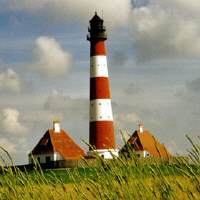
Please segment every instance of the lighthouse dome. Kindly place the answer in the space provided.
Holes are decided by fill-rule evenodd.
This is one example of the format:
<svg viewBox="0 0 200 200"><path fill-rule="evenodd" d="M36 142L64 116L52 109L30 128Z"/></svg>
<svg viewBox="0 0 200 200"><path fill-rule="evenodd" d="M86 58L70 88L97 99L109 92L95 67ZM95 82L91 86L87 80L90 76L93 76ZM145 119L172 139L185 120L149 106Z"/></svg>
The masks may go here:
<svg viewBox="0 0 200 200"><path fill-rule="evenodd" d="M103 22L103 18L102 20L97 14L97 12L95 12L95 15L93 17L90 21L90 23Z"/></svg>

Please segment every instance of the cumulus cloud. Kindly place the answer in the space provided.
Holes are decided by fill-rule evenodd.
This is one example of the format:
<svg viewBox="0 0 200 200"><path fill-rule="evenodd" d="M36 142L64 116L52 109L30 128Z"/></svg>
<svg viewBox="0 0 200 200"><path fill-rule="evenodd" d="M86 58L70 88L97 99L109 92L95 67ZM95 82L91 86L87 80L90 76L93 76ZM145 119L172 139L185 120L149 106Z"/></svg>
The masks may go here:
<svg viewBox="0 0 200 200"><path fill-rule="evenodd" d="M50 77L56 77L65 75L66 71L71 67L72 56L67 52L64 51L59 44L54 38L44 37L40 37L35 40L35 47L33 51L33 62L31 65L32 68L37 71L43 75Z"/></svg>
<svg viewBox="0 0 200 200"><path fill-rule="evenodd" d="M45 0L41 1L37 0L33 1L29 0L23 0L19 1L11 0L7 0L0 9L2 11L23 11L52 19L70 21L78 21L88 23L88 19L93 15L94 11L98 12L100 16L103 14L104 20L110 25L107 27L114 26L118 27L123 26L129 27L133 33L129 40L133 40L136 51L137 57L139 61L155 59L172 58L182 57L183 58L199 58L200 48L200 38L199 17L200 6L198 0L190 0L192 1L184 0L146 0L140 1L122 0L105 0L99 1L95 0L91 1L87 0L81 0L78 2L71 0ZM132 6L132 2L136 2L134 6Z"/></svg>
<svg viewBox="0 0 200 200"><path fill-rule="evenodd" d="M140 122L140 118L137 113L133 112L129 113L125 113L121 112L117 114L115 114L115 122L117 127L122 128L127 128L125 127L129 124L136 124L134 123L138 124Z"/></svg>
<svg viewBox="0 0 200 200"><path fill-rule="evenodd" d="M169 58L175 58L179 57L184 58L199 58L200 52L200 37L199 18L200 8L198 0L185 1L187 0L166 0L162 1L158 0L152 0L145 6L133 8L132 25L131 25L134 37L134 44L137 51L138 56L138 60L142 61L145 60Z"/></svg>
<svg viewBox="0 0 200 200"><path fill-rule="evenodd" d="M23 83L19 76L15 71L11 69L7 69L6 71L0 72L0 91L9 92L15 92L17 93L22 91Z"/></svg>
<svg viewBox="0 0 200 200"><path fill-rule="evenodd" d="M2 109L0 113L0 120L1 118L0 126L2 131L13 135L22 135L26 133L27 132L27 128L23 125L21 124L20 119L20 114L18 110L10 108L4 108L6 109Z"/></svg>
<svg viewBox="0 0 200 200"><path fill-rule="evenodd" d="M39 128L37 127L42 127L42 128L53 122L53 120L57 119L62 120L63 118L63 114L61 112L57 112L56 115L54 112L47 110L31 110L29 114L26 115L26 119L24 121L31 126L35 128L35 127ZM47 126L46 128L48 128Z"/></svg>
<svg viewBox="0 0 200 200"><path fill-rule="evenodd" d="M66 110L67 100L71 98L66 96L65 95L60 93L56 90L53 90L52 92L47 98L45 102L44 107L46 110L59 111L63 111L65 108Z"/></svg>
<svg viewBox="0 0 200 200"><path fill-rule="evenodd" d="M96 10L99 14L103 14L106 20L109 23L113 25L120 26L124 25L128 20L128 15L131 9L131 0L100 0L102 1L94 0L93 1L87 0L79 0L78 2L73 0L33 0L35 1L29 0L22 0L18 1L12 0L8 0L0 10L3 11L10 11L10 10L30 12L36 14L44 15L52 19L61 20L67 20L72 19L77 20L83 22L88 22L88 20L91 16ZM117 14L115 13L117 9Z"/></svg>
<svg viewBox="0 0 200 200"><path fill-rule="evenodd" d="M199 12L200 8L200 5L198 0L187 1L187 0L163 0L163 3L166 5L170 3L173 6L178 7L178 8L183 10L184 11L189 10L187 11L192 11L192 13L189 13L193 15L198 13L195 12L195 11Z"/></svg>
<svg viewBox="0 0 200 200"><path fill-rule="evenodd" d="M51 111L55 113L62 113L66 118L69 117L72 119L73 118L85 118L86 114L88 119L89 110L88 103L90 101L84 98L72 98L56 90L53 90L46 99L45 103L44 104L44 110L49 111Z"/></svg>
<svg viewBox="0 0 200 200"><path fill-rule="evenodd" d="M47 98L44 104L44 109L49 111L53 111L58 113L60 112L72 118L74 116L80 115L80 117L82 117L88 112L88 102L86 99L80 98L71 98L70 96L66 96L66 95L56 90L54 90ZM82 114L83 116L81 116ZM75 112L76 111L78 112Z"/></svg>

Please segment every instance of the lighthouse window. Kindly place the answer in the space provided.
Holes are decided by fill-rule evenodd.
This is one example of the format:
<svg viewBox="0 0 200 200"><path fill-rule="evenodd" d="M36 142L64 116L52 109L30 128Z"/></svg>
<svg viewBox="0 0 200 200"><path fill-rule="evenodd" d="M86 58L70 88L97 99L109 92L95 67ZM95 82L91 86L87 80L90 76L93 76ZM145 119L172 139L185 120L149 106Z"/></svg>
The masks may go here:
<svg viewBox="0 0 200 200"><path fill-rule="evenodd" d="M101 103L98 104L101 105Z"/></svg>
<svg viewBox="0 0 200 200"><path fill-rule="evenodd" d="M102 119L102 116L100 116L100 119Z"/></svg>

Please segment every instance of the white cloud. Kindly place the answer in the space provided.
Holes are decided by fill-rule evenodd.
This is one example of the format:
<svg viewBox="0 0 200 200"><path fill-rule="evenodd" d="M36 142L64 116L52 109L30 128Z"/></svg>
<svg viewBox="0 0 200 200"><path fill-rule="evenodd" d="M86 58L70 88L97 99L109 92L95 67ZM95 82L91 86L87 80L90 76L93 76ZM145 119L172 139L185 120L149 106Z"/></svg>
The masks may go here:
<svg viewBox="0 0 200 200"><path fill-rule="evenodd" d="M72 57L69 53L64 51L59 44L54 38L44 37L40 37L36 39L35 43L35 47L33 51L33 62L31 65L32 68L37 71L43 75L51 77L64 76L66 72L71 66L71 61Z"/></svg>
<svg viewBox="0 0 200 200"><path fill-rule="evenodd" d="M70 96L66 96L66 95L56 90L54 90L47 98L44 104L44 108L46 111L50 111L56 114L57 112L58 117L63 116L63 114L65 118L71 117L70 118L75 120L77 117L84 118L85 121L85 116L89 117L88 116L89 112L88 104L88 100L83 98L71 98Z"/></svg>
<svg viewBox="0 0 200 200"><path fill-rule="evenodd" d="M14 135L22 135L26 133L27 132L27 128L21 124L20 119L20 114L18 110L10 108L6 108L2 110L1 109L0 116L1 121L0 124L1 130L7 133Z"/></svg>
<svg viewBox="0 0 200 200"><path fill-rule="evenodd" d="M6 4L0 10L14 11L12 10L31 12L32 14L36 14L42 17L49 18L52 20L77 21L88 23L88 19L90 19L96 9L100 16L103 14L105 21L109 24L108 27L116 26L118 27L123 26L130 27L133 33L131 40L134 40L134 46L136 49L138 60L150 60L168 58L175 58L179 57L184 58L199 58L200 52L200 29L199 25L200 9L200 5L198 0L150 0L142 6L133 8L130 0L105 0L99 1L95 0L91 1L87 0L79 0L78 2L73 0L42 0L44 1L37 0L33 1L29 0L23 0L19 1L13 0L8 0ZM39 43L38 45L41 47L41 43Z"/></svg>
<svg viewBox="0 0 200 200"><path fill-rule="evenodd" d="M34 127L39 126L45 127L47 123L48 124L50 124L54 121L52 120L58 119L62 121L63 119L63 114L60 112L55 112L57 113L47 110L31 110L29 114L27 115L26 116L25 122L30 124ZM48 128L47 126L46 128Z"/></svg>
<svg viewBox="0 0 200 200"><path fill-rule="evenodd" d="M178 8L183 10L184 11L192 11L192 13L189 13L193 15L193 14L197 14L194 12L199 12L200 8L199 0L190 0L192 1L184 0L163 0L163 2L166 6L166 4L170 4L174 7L178 7Z"/></svg>
<svg viewBox="0 0 200 200"><path fill-rule="evenodd" d="M59 17L63 15L63 17L68 17L80 20L81 21L88 22L88 19L93 15L94 11L98 11L99 15L103 14L104 17L107 22L112 25L119 26L123 25L127 23L128 15L131 10L131 1L129 0L100 0L102 1L94 0L93 1L87 0L81 0L77 3L76 1L72 0L60 0L53 4L50 1L48 4L48 10L52 12L49 14L56 16L58 12L56 11L61 11ZM117 9L117 13L116 15L116 11Z"/></svg>
<svg viewBox="0 0 200 200"><path fill-rule="evenodd" d="M120 118L124 121L128 123L138 122L140 120L139 116L135 113L128 113L125 115L121 115L121 117Z"/></svg>
<svg viewBox="0 0 200 200"><path fill-rule="evenodd" d="M103 11L104 17L109 24L114 25L120 26L125 24L128 20L128 16L131 9L131 0L102 0L100 1L96 0L90 1L92 0L81 0L77 1L71 0L33 0L35 1L29 0L22 0L18 1L14 0L7 0L7 3L0 9L9 11L12 10L32 12L33 13L47 16L53 19L60 20L67 20L72 19L77 20L83 22L88 22L88 20L91 16L96 11L101 15Z"/></svg>
<svg viewBox="0 0 200 200"><path fill-rule="evenodd" d="M135 112L127 113L120 112L120 113L115 115L115 120L114 118L117 127L122 128L126 128L127 124L138 124L140 121L140 117Z"/></svg>
<svg viewBox="0 0 200 200"><path fill-rule="evenodd" d="M71 103L71 101L70 97L68 97L61 93L56 90L53 90L49 96L47 98L45 102L44 107L46 110L55 111L62 111L62 112L66 110L67 108L67 106L70 100Z"/></svg>
<svg viewBox="0 0 200 200"><path fill-rule="evenodd" d="M7 69L6 71L2 72L0 72L0 91L11 92L21 92L23 85L22 81L19 76L15 71L11 69Z"/></svg>
<svg viewBox="0 0 200 200"><path fill-rule="evenodd" d="M177 58L179 57L184 58L199 58L200 52L200 29L199 24L200 10L199 1L195 0L187 1L183 0L166 0L162 1L158 0L151 0L147 6L133 9L132 25L132 29L134 37L135 46L137 50L139 60L159 59L166 58ZM195 13L194 9L199 11Z"/></svg>

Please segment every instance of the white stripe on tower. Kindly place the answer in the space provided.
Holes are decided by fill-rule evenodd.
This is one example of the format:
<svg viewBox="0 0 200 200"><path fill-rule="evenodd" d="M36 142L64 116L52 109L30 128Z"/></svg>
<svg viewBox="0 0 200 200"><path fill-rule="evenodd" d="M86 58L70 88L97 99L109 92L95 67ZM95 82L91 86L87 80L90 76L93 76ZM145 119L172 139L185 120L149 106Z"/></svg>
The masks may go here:
<svg viewBox="0 0 200 200"><path fill-rule="evenodd" d="M112 112L111 99L95 99L90 101L90 121L113 121L113 116ZM95 56L92 56L90 60L90 77L92 78L105 77L109 78L108 74L107 61L107 57L103 55L99 55Z"/></svg>
<svg viewBox="0 0 200 200"><path fill-rule="evenodd" d="M92 56L90 59L90 75L91 79L93 77L108 77L107 59L107 57L103 55L104 56L97 55L99 56Z"/></svg>
<svg viewBox="0 0 200 200"><path fill-rule="evenodd" d="M90 103L90 119L91 123L93 121L113 121L113 116L112 111L111 100L109 99L97 99L95 100L91 100Z"/></svg>

